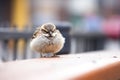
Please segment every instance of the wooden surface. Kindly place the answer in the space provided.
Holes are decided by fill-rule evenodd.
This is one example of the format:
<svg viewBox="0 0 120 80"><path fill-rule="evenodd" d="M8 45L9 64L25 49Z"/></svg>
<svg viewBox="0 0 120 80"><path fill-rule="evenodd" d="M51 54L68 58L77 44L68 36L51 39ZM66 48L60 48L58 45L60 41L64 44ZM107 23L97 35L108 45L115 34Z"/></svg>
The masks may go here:
<svg viewBox="0 0 120 80"><path fill-rule="evenodd" d="M118 51L101 51L99 52L93 52L87 53L66 55L62 55L58 57L54 58L41 58L35 59L21 60L8 62L4 63L0 63L0 80L120 80L120 52Z"/></svg>

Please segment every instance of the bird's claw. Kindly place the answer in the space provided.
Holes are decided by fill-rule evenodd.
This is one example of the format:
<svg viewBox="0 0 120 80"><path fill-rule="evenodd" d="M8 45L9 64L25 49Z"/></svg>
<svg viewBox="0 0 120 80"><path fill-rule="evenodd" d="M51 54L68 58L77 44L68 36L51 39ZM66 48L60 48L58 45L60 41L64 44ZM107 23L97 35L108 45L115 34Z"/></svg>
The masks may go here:
<svg viewBox="0 0 120 80"><path fill-rule="evenodd" d="M55 56L55 54L51 53L41 53L41 58L50 58Z"/></svg>

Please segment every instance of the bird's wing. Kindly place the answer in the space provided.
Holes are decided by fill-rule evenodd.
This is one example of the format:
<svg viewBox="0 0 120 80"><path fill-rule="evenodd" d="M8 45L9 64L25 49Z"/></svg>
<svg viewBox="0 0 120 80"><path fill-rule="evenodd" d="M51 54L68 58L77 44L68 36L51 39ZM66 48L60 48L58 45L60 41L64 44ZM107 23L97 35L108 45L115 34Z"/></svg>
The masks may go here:
<svg viewBox="0 0 120 80"><path fill-rule="evenodd" d="M33 34L32 39L36 38L40 30L40 28L37 28Z"/></svg>

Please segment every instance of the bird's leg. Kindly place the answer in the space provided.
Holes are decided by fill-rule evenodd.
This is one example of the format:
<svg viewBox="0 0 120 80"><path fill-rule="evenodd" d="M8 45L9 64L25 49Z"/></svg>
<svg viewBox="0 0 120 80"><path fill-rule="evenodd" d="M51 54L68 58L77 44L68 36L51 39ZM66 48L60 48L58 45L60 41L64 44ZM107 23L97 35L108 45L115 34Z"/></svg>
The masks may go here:
<svg viewBox="0 0 120 80"><path fill-rule="evenodd" d="M55 54L54 53L52 57L59 57L59 56Z"/></svg>
<svg viewBox="0 0 120 80"><path fill-rule="evenodd" d="M54 54L52 53L41 53L41 58L49 58L54 56Z"/></svg>
<svg viewBox="0 0 120 80"><path fill-rule="evenodd" d="M53 57L55 55L52 53L47 53L48 57Z"/></svg>
<svg viewBox="0 0 120 80"><path fill-rule="evenodd" d="M58 55L54 54L53 55L52 57L56 57Z"/></svg>
<svg viewBox="0 0 120 80"><path fill-rule="evenodd" d="M45 53L41 53L41 58L45 58L46 56L46 54Z"/></svg>
<svg viewBox="0 0 120 80"><path fill-rule="evenodd" d="M46 53L46 57L50 58L51 57L55 55L52 53Z"/></svg>
<svg viewBox="0 0 120 80"><path fill-rule="evenodd" d="M42 53L40 53L40 58L43 58Z"/></svg>

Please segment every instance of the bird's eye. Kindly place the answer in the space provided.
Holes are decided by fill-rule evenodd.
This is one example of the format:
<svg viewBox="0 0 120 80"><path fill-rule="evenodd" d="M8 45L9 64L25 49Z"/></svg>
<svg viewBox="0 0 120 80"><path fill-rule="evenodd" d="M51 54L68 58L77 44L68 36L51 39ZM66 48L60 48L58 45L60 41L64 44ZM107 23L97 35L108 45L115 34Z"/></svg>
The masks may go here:
<svg viewBox="0 0 120 80"><path fill-rule="evenodd" d="M42 28L42 32L46 34L47 33L49 32L47 31L43 29Z"/></svg>

